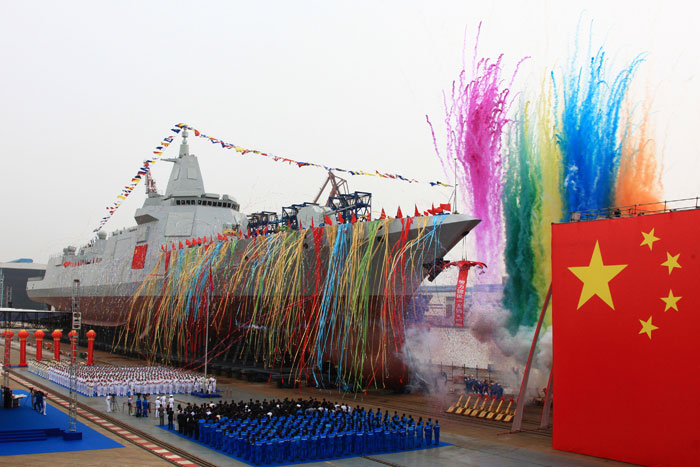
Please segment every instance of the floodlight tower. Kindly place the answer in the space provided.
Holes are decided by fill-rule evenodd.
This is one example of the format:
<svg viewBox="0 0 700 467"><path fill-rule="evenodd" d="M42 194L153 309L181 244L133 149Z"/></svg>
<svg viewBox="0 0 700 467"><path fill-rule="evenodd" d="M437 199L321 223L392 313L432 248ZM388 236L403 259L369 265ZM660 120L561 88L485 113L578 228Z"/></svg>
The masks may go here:
<svg viewBox="0 0 700 467"><path fill-rule="evenodd" d="M80 298L80 281L76 278L73 282L72 295L72 331L69 335L71 346L71 357L69 379L69 411L68 432L77 432L77 376L76 353L77 340L81 326Z"/></svg>

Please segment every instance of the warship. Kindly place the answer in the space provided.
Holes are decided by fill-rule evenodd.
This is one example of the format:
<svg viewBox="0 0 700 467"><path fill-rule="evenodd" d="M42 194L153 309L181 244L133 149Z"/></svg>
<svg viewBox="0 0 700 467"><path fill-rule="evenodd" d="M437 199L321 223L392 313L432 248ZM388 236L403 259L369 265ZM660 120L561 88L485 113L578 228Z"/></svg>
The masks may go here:
<svg viewBox="0 0 700 467"><path fill-rule="evenodd" d="M327 229L332 223L371 220L371 194L365 192L341 193L330 172L333 189L326 205L308 202L283 208L281 216L273 212L262 212L245 215L233 196L206 192L197 157L190 153L187 130L183 129L178 158L162 159L173 164L165 194L158 193L149 173L146 185L147 198L134 215L136 225L107 234L101 230L93 241L81 247L67 246L61 253L49 259L44 277L28 281L27 291L31 300L47 304L58 310L69 311L77 299L80 304L83 325L98 331L97 348L119 352L126 350L113 344L120 328L127 324L131 312L140 305L134 296L149 275L165 272L162 257L168 252L237 236L236 250L241 252L259 235L277 235L286 230L305 228L307 240L304 244L304 267L313 268L320 258L326 268L330 251L325 239L321 244L315 242L311 227ZM404 219L385 219L382 228L375 234L391 248L398 242L417 237L422 232L433 230L434 241L421 252L421 261L401 279L403 286L400 299L408 301L424 279L437 273L445 255L481 221L466 214L448 213L416 217L408 229ZM224 290L217 286L213 291L213 300L227 300L233 311L241 301L255 299L256 290ZM373 308L381 308L381 295L386 294L386 284L372 276L368 288ZM309 296L318 292L310 270L306 276L302 294ZM405 366L392 355L394 373L403 382L407 381ZM369 335L366 344L370 346L381 336ZM248 256L233 255L234 261L247 262ZM242 265L231 264L224 272L234 270ZM380 266L372 264L369 275ZM234 351L220 357L231 359ZM150 293L157 294L159 288L152 288ZM218 278L217 283L225 283L225 278ZM138 299L143 302L142 292Z"/></svg>

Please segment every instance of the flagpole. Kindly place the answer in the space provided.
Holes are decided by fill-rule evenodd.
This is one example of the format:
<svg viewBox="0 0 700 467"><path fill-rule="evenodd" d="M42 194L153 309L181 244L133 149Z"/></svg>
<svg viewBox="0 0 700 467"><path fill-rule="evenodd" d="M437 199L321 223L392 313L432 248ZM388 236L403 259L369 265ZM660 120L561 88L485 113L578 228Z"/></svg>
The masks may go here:
<svg viewBox="0 0 700 467"><path fill-rule="evenodd" d="M207 378L208 366L208 351L209 329L209 320L213 288L213 278L211 277L212 271L210 266L210 278L209 276L210 284L206 312L205 338L205 354L204 371L204 375L205 379Z"/></svg>

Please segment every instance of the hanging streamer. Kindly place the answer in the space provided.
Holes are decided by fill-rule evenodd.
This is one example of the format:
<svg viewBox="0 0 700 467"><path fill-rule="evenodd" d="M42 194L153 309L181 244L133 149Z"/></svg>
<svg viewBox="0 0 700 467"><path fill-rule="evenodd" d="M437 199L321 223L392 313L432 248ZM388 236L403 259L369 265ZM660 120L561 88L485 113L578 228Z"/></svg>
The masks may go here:
<svg viewBox="0 0 700 467"><path fill-rule="evenodd" d="M161 354L172 360L187 360L192 367L200 364L208 309L210 317L210 358L226 355L232 359L249 358L272 367L292 367L292 377L317 379L327 360L335 361L337 369L337 385L347 390L384 386L397 372L397 352L404 341L404 308L425 275L424 264L431 262L438 245L437 236L446 215L429 218L386 219L280 232L240 240L235 237L193 247L161 253L160 261L133 297L132 306L118 341L127 348L142 351L148 355ZM388 231L400 221L400 231L390 241Z"/></svg>

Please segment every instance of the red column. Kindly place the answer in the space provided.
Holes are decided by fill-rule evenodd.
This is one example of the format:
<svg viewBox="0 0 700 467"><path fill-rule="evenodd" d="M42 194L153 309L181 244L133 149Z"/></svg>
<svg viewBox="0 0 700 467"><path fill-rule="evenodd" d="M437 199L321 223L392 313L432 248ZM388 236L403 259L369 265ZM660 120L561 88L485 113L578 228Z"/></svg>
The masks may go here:
<svg viewBox="0 0 700 467"><path fill-rule="evenodd" d="M88 353L86 365L93 365L94 341L96 337L96 332L93 330L89 330L86 334L86 335L88 339Z"/></svg>
<svg viewBox="0 0 700 467"><path fill-rule="evenodd" d="M3 337L5 337L5 344L4 361L4 365L9 368L10 367L11 343L12 338L14 334L12 330L7 330L3 333Z"/></svg>
<svg viewBox="0 0 700 467"><path fill-rule="evenodd" d="M43 339L45 334L42 330L38 330L34 333L36 345L36 362L40 362L42 358L43 343Z"/></svg>
<svg viewBox="0 0 700 467"><path fill-rule="evenodd" d="M27 338L30 334L26 330L22 330L18 332L18 336L20 341L20 358L19 367L27 367L26 356L26 350Z"/></svg>
<svg viewBox="0 0 700 467"><path fill-rule="evenodd" d="M51 336L53 337L54 359L58 361L60 361L60 339L62 336L62 331L58 329L57 329L52 332Z"/></svg>
<svg viewBox="0 0 700 467"><path fill-rule="evenodd" d="M71 330L68 334L69 339L71 344L71 363L76 363L77 344L77 340L78 334L75 330Z"/></svg>

